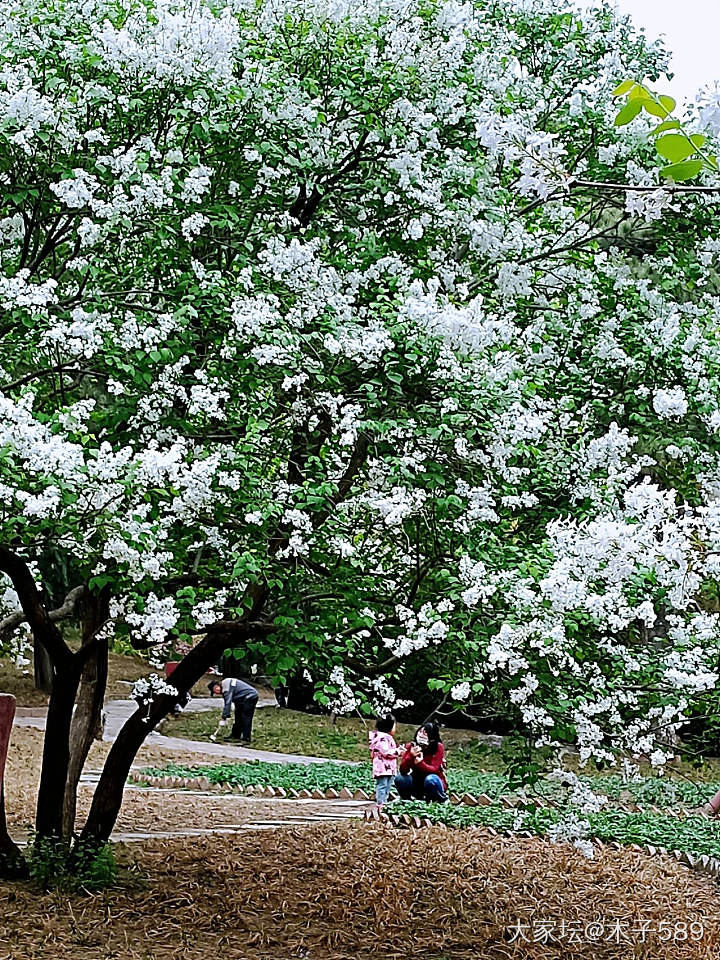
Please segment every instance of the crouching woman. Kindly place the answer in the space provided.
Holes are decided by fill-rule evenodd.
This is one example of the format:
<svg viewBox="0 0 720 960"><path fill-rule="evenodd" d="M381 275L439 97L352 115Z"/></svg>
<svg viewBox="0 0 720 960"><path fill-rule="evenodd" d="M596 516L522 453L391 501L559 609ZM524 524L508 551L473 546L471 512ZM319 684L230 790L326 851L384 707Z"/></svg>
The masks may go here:
<svg viewBox="0 0 720 960"><path fill-rule="evenodd" d="M448 799L447 794L448 789L445 774L445 753L437 722L427 722L418 729L413 742L407 744L399 765L399 773L395 780L395 785L400 798L404 800L418 799L430 802L444 802Z"/></svg>

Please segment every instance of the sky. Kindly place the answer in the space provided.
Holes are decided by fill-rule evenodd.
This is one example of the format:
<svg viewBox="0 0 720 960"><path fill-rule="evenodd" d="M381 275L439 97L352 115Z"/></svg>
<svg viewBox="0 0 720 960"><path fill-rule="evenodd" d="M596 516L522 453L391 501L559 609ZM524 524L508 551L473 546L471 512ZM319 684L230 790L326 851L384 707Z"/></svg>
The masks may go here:
<svg viewBox="0 0 720 960"><path fill-rule="evenodd" d="M720 34L720 0L616 0L620 11L631 15L636 25L644 27L649 38L653 39L665 34L665 46L673 53L671 68L675 75L674 79L660 91L670 93L678 102L693 101L699 88L720 79L720 58L718 54L718 41Z"/></svg>

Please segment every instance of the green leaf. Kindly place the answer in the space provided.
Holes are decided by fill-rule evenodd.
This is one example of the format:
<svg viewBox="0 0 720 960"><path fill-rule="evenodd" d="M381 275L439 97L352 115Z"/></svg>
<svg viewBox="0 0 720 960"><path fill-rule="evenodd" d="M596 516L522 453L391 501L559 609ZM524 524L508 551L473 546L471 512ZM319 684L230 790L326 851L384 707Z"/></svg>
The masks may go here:
<svg viewBox="0 0 720 960"><path fill-rule="evenodd" d="M658 99L667 112L670 113L675 109L676 105L675 99L668 95L659 95Z"/></svg>
<svg viewBox="0 0 720 960"><path fill-rule="evenodd" d="M684 160L696 153L696 147L685 134L670 133L657 139L655 145L657 151L663 158L675 163Z"/></svg>
<svg viewBox="0 0 720 960"><path fill-rule="evenodd" d="M631 91L637 86L636 81L630 79L626 79L619 84L612 92L612 96L615 97L621 96Z"/></svg>
<svg viewBox="0 0 720 960"><path fill-rule="evenodd" d="M650 132L654 137L666 131L680 128L680 121L673 119L669 119L662 122Z"/></svg>
<svg viewBox="0 0 720 960"><path fill-rule="evenodd" d="M703 169L703 161L698 158L678 163L671 164L660 169L661 175L676 182L682 182L694 178Z"/></svg>
<svg viewBox="0 0 720 960"><path fill-rule="evenodd" d="M91 590L96 589L101 589L112 582L113 578L109 575L100 575L90 578L90 579L88 584Z"/></svg>
<svg viewBox="0 0 720 960"><path fill-rule="evenodd" d="M665 118L667 115L667 111L660 105L650 98L643 101L643 106L646 112L651 115L656 117Z"/></svg>
<svg viewBox="0 0 720 960"><path fill-rule="evenodd" d="M641 101L636 99L628 102L618 113L613 124L616 126L623 126L631 122L642 110L643 105Z"/></svg>

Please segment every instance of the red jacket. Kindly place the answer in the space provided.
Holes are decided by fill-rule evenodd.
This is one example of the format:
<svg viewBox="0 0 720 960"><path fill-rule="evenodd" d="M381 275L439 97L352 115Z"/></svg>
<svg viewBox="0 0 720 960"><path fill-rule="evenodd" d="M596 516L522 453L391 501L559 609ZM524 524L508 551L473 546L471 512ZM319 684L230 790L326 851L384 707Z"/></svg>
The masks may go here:
<svg viewBox="0 0 720 960"><path fill-rule="evenodd" d="M429 774L435 774L440 777L446 792L448 788L444 770L445 766L445 753L443 743L438 743L435 754L429 754L423 750L423 759L418 763L414 763L414 759L411 751L412 743L407 743L399 765L400 773L405 774L411 774L424 777Z"/></svg>

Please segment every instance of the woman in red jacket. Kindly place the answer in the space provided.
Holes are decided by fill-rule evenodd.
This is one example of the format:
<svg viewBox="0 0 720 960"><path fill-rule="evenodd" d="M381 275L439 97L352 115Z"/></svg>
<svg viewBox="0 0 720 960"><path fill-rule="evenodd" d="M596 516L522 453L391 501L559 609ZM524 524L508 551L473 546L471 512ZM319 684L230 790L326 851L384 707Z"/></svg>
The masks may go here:
<svg viewBox="0 0 720 960"><path fill-rule="evenodd" d="M399 765L399 773L395 780L395 785L401 800L420 799L430 802L443 802L447 800L447 782L445 776L445 753L437 722L427 722L419 728L412 743L407 744Z"/></svg>

